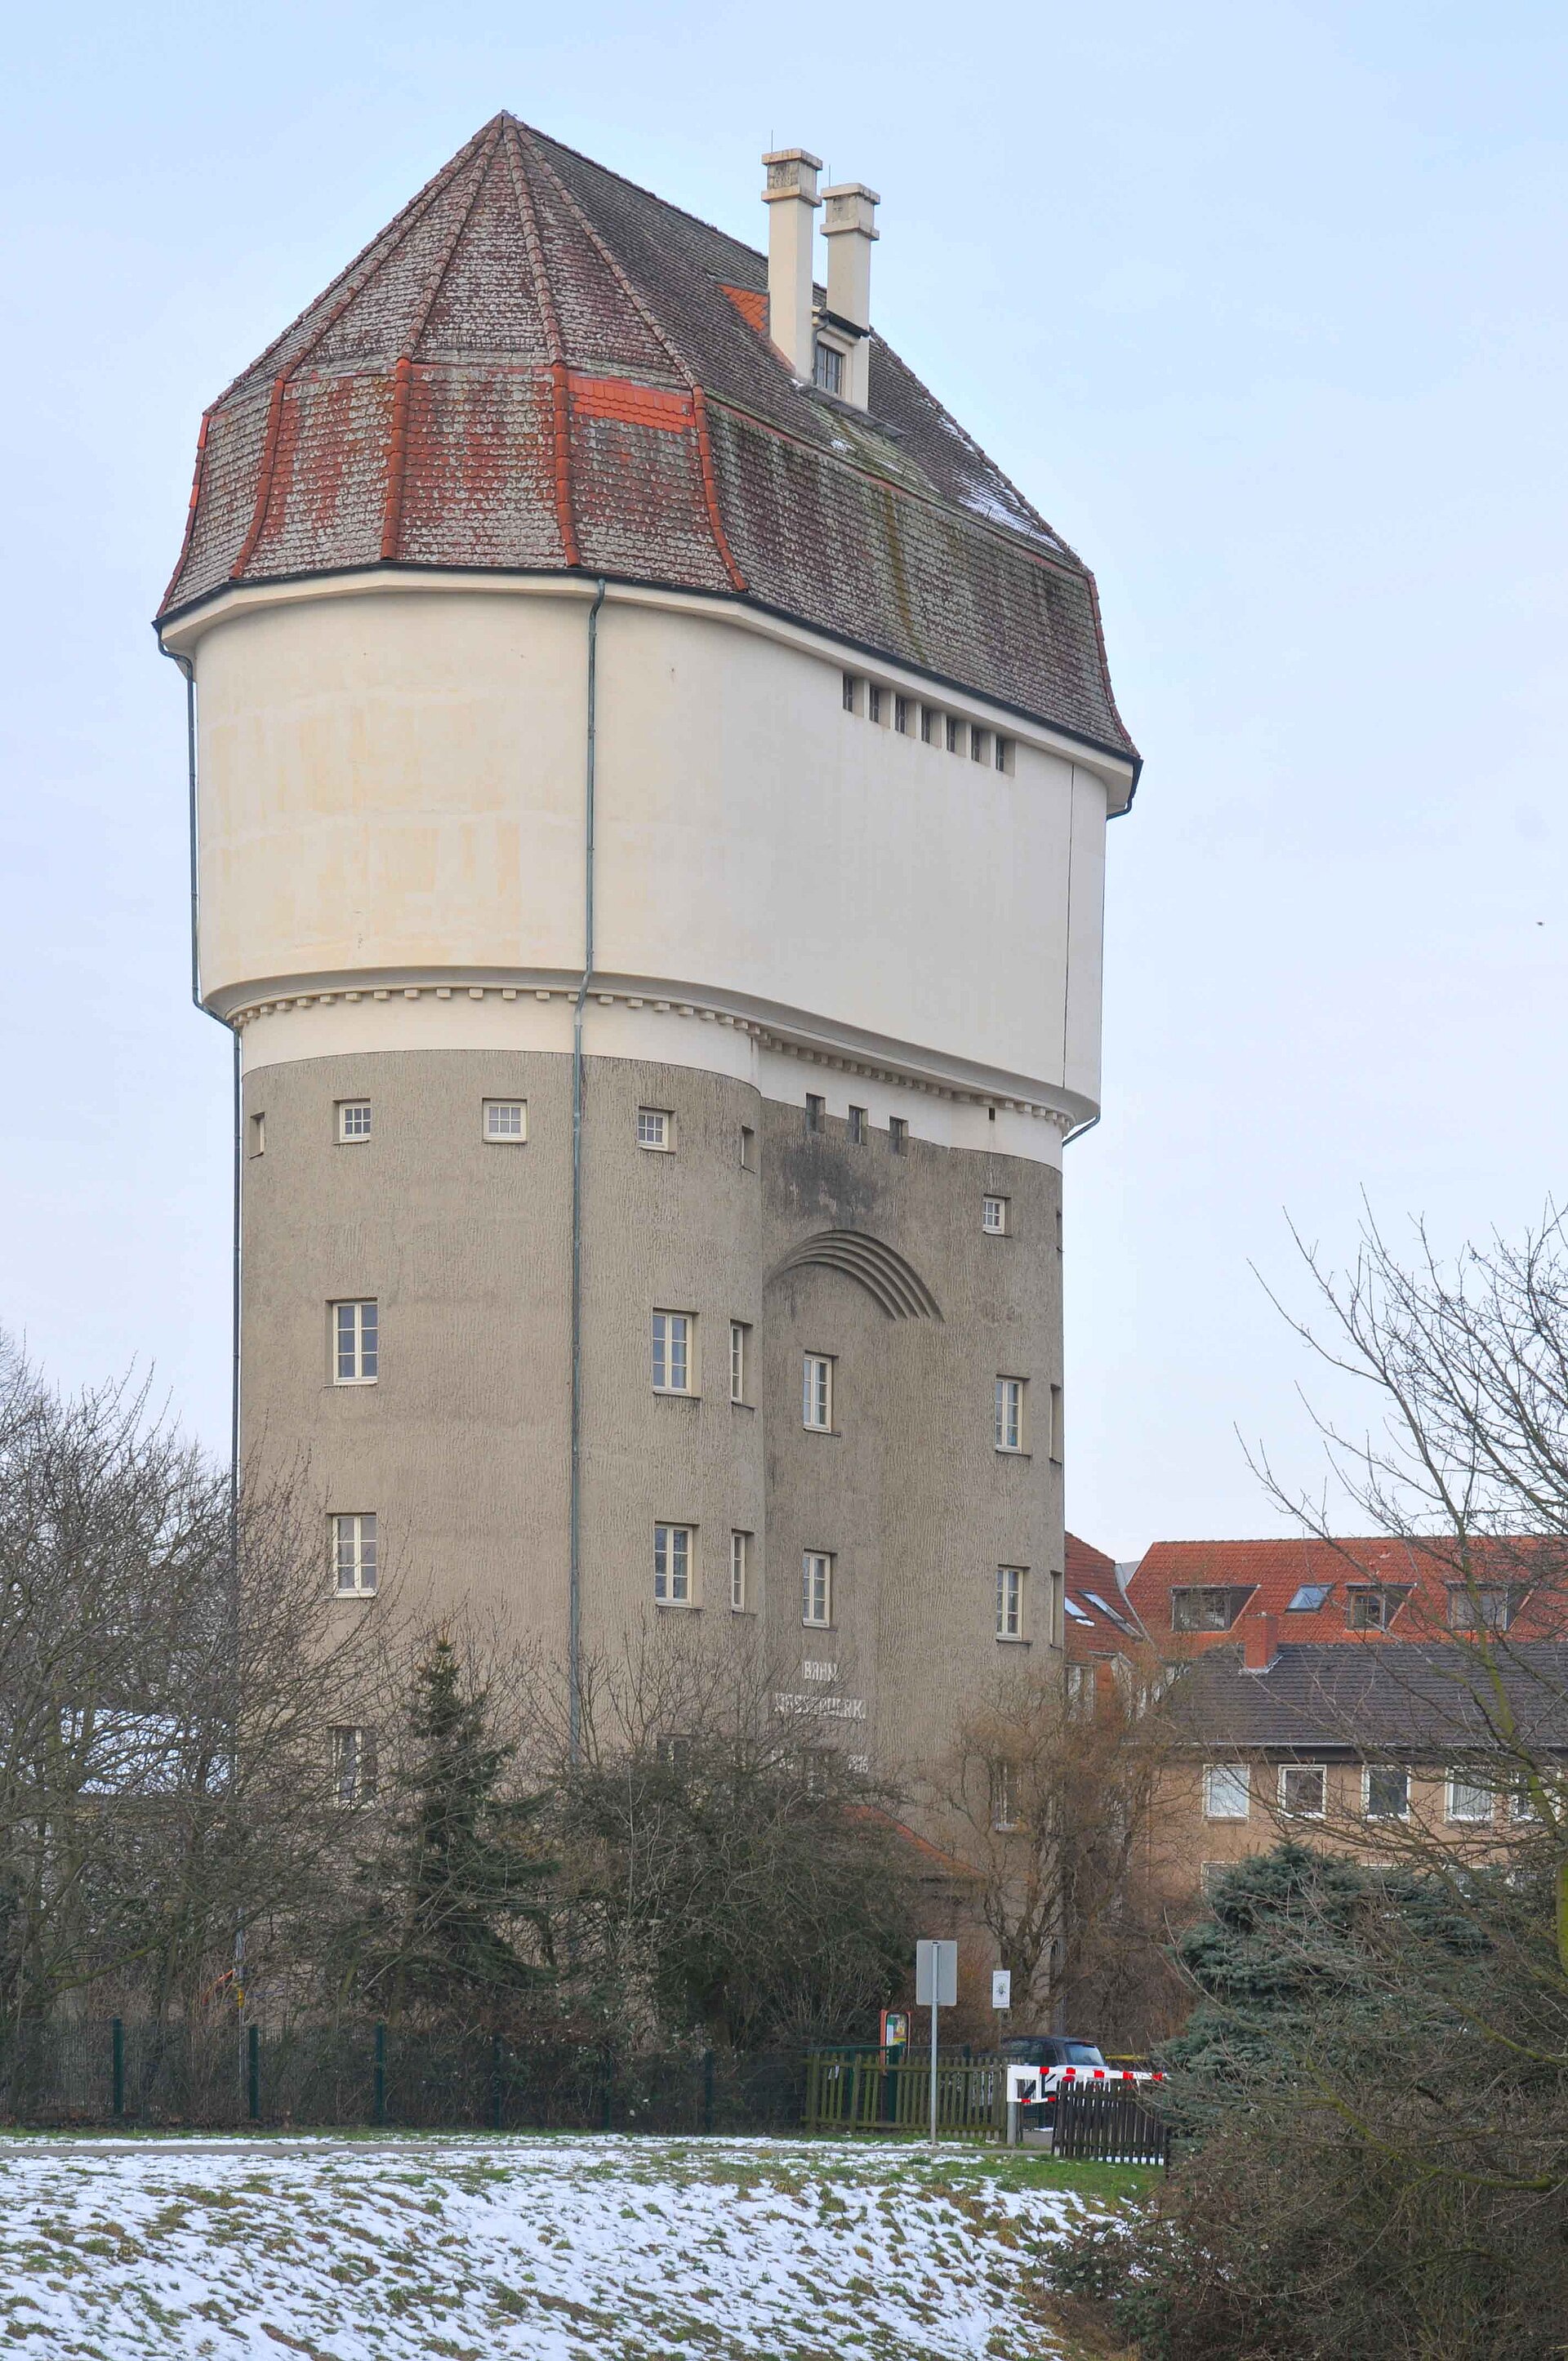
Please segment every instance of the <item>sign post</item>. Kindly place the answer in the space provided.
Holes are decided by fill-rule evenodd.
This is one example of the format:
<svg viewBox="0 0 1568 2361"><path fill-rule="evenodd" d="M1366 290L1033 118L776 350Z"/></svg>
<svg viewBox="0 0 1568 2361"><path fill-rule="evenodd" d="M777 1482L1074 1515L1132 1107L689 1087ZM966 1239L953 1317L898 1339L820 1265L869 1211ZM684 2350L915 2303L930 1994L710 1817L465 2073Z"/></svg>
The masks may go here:
<svg viewBox="0 0 1568 2361"><path fill-rule="evenodd" d="M957 1940L919 1940L916 1949L916 2004L930 2008L930 2070L929 2140L935 2146L938 2136L938 2013L941 2006L953 2006L957 2001Z"/></svg>

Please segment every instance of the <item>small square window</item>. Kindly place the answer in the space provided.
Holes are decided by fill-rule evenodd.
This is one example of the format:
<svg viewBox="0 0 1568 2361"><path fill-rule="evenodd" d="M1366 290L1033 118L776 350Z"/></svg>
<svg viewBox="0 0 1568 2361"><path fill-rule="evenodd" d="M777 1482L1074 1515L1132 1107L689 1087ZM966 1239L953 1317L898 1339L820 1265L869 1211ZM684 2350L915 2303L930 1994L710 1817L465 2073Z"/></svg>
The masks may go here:
<svg viewBox="0 0 1568 2361"><path fill-rule="evenodd" d="M908 1125L907 1120L894 1116L889 1119L889 1137L891 1151L899 1156L906 1153L908 1138Z"/></svg>
<svg viewBox="0 0 1568 2361"><path fill-rule="evenodd" d="M945 740L946 749L950 754L961 752L961 723L951 715L945 717Z"/></svg>
<svg viewBox="0 0 1568 2361"><path fill-rule="evenodd" d="M266 1141L266 1118L264 1111L251 1115L249 1125L249 1151L252 1157L261 1156L265 1152Z"/></svg>
<svg viewBox="0 0 1568 2361"><path fill-rule="evenodd" d="M806 1130L810 1133L821 1133L825 1130L826 1110L826 1100L822 1095L807 1093L805 1100Z"/></svg>
<svg viewBox="0 0 1568 2361"><path fill-rule="evenodd" d="M1007 1228L1008 1200L1003 1197L987 1195L982 1198L982 1230L990 1235L1001 1235L1006 1234Z"/></svg>
<svg viewBox="0 0 1568 2361"><path fill-rule="evenodd" d="M749 1579L751 1534L737 1530L731 1532L730 1562L730 1608L733 1612L744 1612L748 1609L750 1592Z"/></svg>
<svg viewBox="0 0 1568 2361"><path fill-rule="evenodd" d="M377 1516L373 1513L335 1513L331 1519L334 1583L338 1596L374 1596L378 1587L378 1544Z"/></svg>
<svg viewBox="0 0 1568 2361"><path fill-rule="evenodd" d="M342 1144L352 1144L370 1139L371 1134L371 1106L368 1101L355 1100L337 1103L337 1139Z"/></svg>
<svg viewBox="0 0 1568 2361"><path fill-rule="evenodd" d="M749 1353L749 1329L746 1323L731 1321L729 1330L729 1397L732 1403L744 1404L746 1400Z"/></svg>
<svg viewBox="0 0 1568 2361"><path fill-rule="evenodd" d="M694 1529L683 1525L657 1524L654 1529L654 1600L660 1605L687 1606L693 1603Z"/></svg>
<svg viewBox="0 0 1568 2361"><path fill-rule="evenodd" d="M863 1106L850 1105L848 1112L848 1137L850 1144L864 1144L868 1137L868 1112Z"/></svg>
<svg viewBox="0 0 1568 2361"><path fill-rule="evenodd" d="M894 726L896 732L903 735L910 735L913 728L913 704L909 698L901 695L895 695L894 708Z"/></svg>
<svg viewBox="0 0 1568 2361"><path fill-rule="evenodd" d="M884 717L884 692L879 685L872 683L868 686L867 699L867 717L872 723L881 724Z"/></svg>
<svg viewBox="0 0 1568 2361"><path fill-rule="evenodd" d="M846 671L842 675L842 707L846 713L853 714L857 711L860 683L857 676Z"/></svg>
<svg viewBox="0 0 1568 2361"><path fill-rule="evenodd" d="M376 1383L378 1372L378 1304L375 1300L338 1302L332 1306L334 1349L334 1382L341 1386Z"/></svg>
<svg viewBox="0 0 1568 2361"><path fill-rule="evenodd" d="M1314 1612L1322 1609L1331 1597L1334 1586L1331 1583L1299 1585L1288 1603L1286 1612Z"/></svg>
<svg viewBox="0 0 1568 2361"><path fill-rule="evenodd" d="M1204 1810L1206 1817L1216 1820L1247 1820L1250 1811L1250 1773L1245 1763L1210 1763L1204 1768Z"/></svg>
<svg viewBox="0 0 1568 2361"><path fill-rule="evenodd" d="M483 1101L483 1137L489 1142L499 1144L523 1144L526 1139L526 1102L520 1100L498 1100Z"/></svg>
<svg viewBox="0 0 1568 2361"><path fill-rule="evenodd" d="M756 1170L756 1132L751 1126L741 1126L740 1129L740 1163L742 1170Z"/></svg>
<svg viewBox="0 0 1568 2361"><path fill-rule="evenodd" d="M815 347L814 379L817 387L834 396L842 397L843 355L840 349L818 338Z"/></svg>
<svg viewBox="0 0 1568 2361"><path fill-rule="evenodd" d="M686 1394L693 1390L693 1317L686 1313L655 1309L652 1323L652 1385L654 1391Z"/></svg>
<svg viewBox="0 0 1568 2361"><path fill-rule="evenodd" d="M1326 1816L1326 1773L1323 1764L1281 1764L1278 1775L1279 1804L1283 1812L1291 1817L1321 1819Z"/></svg>
<svg viewBox="0 0 1568 2361"><path fill-rule="evenodd" d="M998 1566L996 1576L996 1635L998 1640L1019 1641L1025 1637L1024 1612L1025 1569L1015 1566Z"/></svg>
<svg viewBox="0 0 1568 2361"><path fill-rule="evenodd" d="M341 1726L330 1730L332 1788L337 1803L348 1808L373 1802L376 1793L376 1746L374 1730L365 1726Z"/></svg>
<svg viewBox="0 0 1568 2361"><path fill-rule="evenodd" d="M983 729L971 726L970 751L971 759L978 763L986 763L990 758L991 733Z"/></svg>
<svg viewBox="0 0 1568 2361"><path fill-rule="evenodd" d="M830 1356L807 1354L804 1356L803 1423L807 1430L828 1432L832 1430L834 1400L834 1363Z"/></svg>
<svg viewBox="0 0 1568 2361"><path fill-rule="evenodd" d="M1489 1823L1493 1816L1494 1795L1492 1787L1474 1772L1450 1770L1446 1782L1446 1817L1452 1823Z"/></svg>
<svg viewBox="0 0 1568 2361"><path fill-rule="evenodd" d="M673 1115L669 1111L640 1106L637 1117L637 1140L641 1148L656 1152L673 1152L674 1129Z"/></svg>
<svg viewBox="0 0 1568 2361"><path fill-rule="evenodd" d="M997 1452L1015 1454L1023 1451L1022 1410L1025 1380L1011 1377L997 1377L994 1389L994 1445Z"/></svg>
<svg viewBox="0 0 1568 2361"><path fill-rule="evenodd" d="M1368 1764L1364 1767L1364 1804L1365 1815L1369 1819L1404 1820L1408 1816L1409 1801L1409 1773L1404 1767L1383 1764Z"/></svg>
<svg viewBox="0 0 1568 2361"><path fill-rule="evenodd" d="M833 1560L829 1554L807 1551L803 1554L803 1624L813 1627L827 1627L831 1623Z"/></svg>
<svg viewBox="0 0 1568 2361"><path fill-rule="evenodd" d="M922 705L920 715L920 738L922 743L932 744L936 739L939 719L938 712L929 706Z"/></svg>

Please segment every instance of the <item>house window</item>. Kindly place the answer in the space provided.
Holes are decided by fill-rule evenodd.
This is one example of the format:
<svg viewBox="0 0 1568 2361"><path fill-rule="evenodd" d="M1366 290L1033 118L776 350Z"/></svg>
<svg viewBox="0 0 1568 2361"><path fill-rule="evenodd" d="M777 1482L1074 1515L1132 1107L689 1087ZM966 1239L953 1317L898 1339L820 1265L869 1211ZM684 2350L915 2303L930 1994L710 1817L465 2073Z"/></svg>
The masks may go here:
<svg viewBox="0 0 1568 2361"><path fill-rule="evenodd" d="M1519 1784L1514 1788L1509 1801L1510 1817L1516 1823L1538 1823L1541 1817L1535 1795L1528 1784Z"/></svg>
<svg viewBox="0 0 1568 2361"><path fill-rule="evenodd" d="M854 714L858 708L858 697L860 683L857 676L846 671L842 675L842 707L846 713Z"/></svg>
<svg viewBox="0 0 1568 2361"><path fill-rule="evenodd" d="M334 1382L340 1385L367 1384L377 1381L378 1358L378 1305L375 1300L338 1302L333 1306Z"/></svg>
<svg viewBox="0 0 1568 2361"><path fill-rule="evenodd" d="M960 735L962 725L955 717L948 716L945 719L945 740L946 749L950 754L960 752Z"/></svg>
<svg viewBox="0 0 1568 2361"><path fill-rule="evenodd" d="M998 1566L996 1577L996 1635L999 1640L1019 1641L1024 1638L1024 1602L1025 1569L1015 1566Z"/></svg>
<svg viewBox="0 0 1568 2361"><path fill-rule="evenodd" d="M526 1139L526 1103L520 1100L485 1100L483 1104L483 1137L487 1141L501 1144L521 1144Z"/></svg>
<svg viewBox="0 0 1568 2361"><path fill-rule="evenodd" d="M336 1513L331 1518L335 1589L339 1596L374 1596L378 1587L378 1541L377 1516L373 1513Z"/></svg>
<svg viewBox="0 0 1568 2361"><path fill-rule="evenodd" d="M843 355L840 349L819 339L816 342L814 377L817 387L834 396L842 396Z"/></svg>
<svg viewBox="0 0 1568 2361"><path fill-rule="evenodd" d="M1006 1234L1008 1201L1003 1197L987 1195L982 1198L982 1229L987 1235L999 1235Z"/></svg>
<svg viewBox="0 0 1568 2361"><path fill-rule="evenodd" d="M1171 1594L1171 1630L1188 1632L1220 1631L1229 1631L1251 1590L1240 1591L1226 1587L1177 1588Z"/></svg>
<svg viewBox="0 0 1568 2361"><path fill-rule="evenodd" d="M1330 1598L1334 1586L1331 1583L1300 1585L1288 1602L1287 1612L1314 1612L1321 1609Z"/></svg>
<svg viewBox="0 0 1568 2361"><path fill-rule="evenodd" d="M340 1726L330 1731L330 1757L334 1796L340 1805L351 1807L373 1802L376 1791L376 1749L374 1730L365 1726Z"/></svg>
<svg viewBox="0 0 1568 2361"><path fill-rule="evenodd" d="M989 1767L991 1825L996 1832L1012 1832L1018 1825L1016 1814L1016 1776L1014 1764L1004 1761L995 1761Z"/></svg>
<svg viewBox="0 0 1568 2361"><path fill-rule="evenodd" d="M265 1132L265 1112L258 1112L250 1116L249 1132L250 1153L253 1157L264 1154L266 1142Z"/></svg>
<svg viewBox="0 0 1568 2361"><path fill-rule="evenodd" d="M1365 1816L1370 1819L1404 1820L1409 1815L1409 1773L1404 1767L1383 1764L1368 1764L1364 1767L1364 1806Z"/></svg>
<svg viewBox="0 0 1568 2361"><path fill-rule="evenodd" d="M889 1121L889 1136L891 1150L894 1155L904 1155L907 1151L908 1133L907 1120L894 1116Z"/></svg>
<svg viewBox="0 0 1568 2361"><path fill-rule="evenodd" d="M881 686L873 683L868 686L867 708L867 717L872 723L881 724L883 719L884 693Z"/></svg>
<svg viewBox="0 0 1568 2361"><path fill-rule="evenodd" d="M991 732L977 727L971 727L970 751L971 759L976 763L984 763L990 759Z"/></svg>
<svg viewBox="0 0 1568 2361"><path fill-rule="evenodd" d="M337 1103L337 1139L342 1144L351 1144L368 1139L371 1136L371 1106L369 1102L357 1100Z"/></svg>
<svg viewBox="0 0 1568 2361"><path fill-rule="evenodd" d="M997 1452L1018 1453L1023 1450L1022 1411L1025 1381L1017 1378L999 1377L995 1379L994 1399L994 1442Z"/></svg>
<svg viewBox="0 0 1568 2361"><path fill-rule="evenodd" d="M640 1106L637 1116L637 1140L641 1148L656 1152L672 1152L674 1146L674 1116L669 1111Z"/></svg>
<svg viewBox="0 0 1568 2361"><path fill-rule="evenodd" d="M730 1609L736 1612L745 1611L749 1602L749 1571L751 1533L737 1530L731 1532L730 1553Z"/></svg>
<svg viewBox="0 0 1568 2361"><path fill-rule="evenodd" d="M826 1108L825 1099L821 1095L807 1093L805 1099L806 1114L806 1126L808 1133L822 1133L825 1128Z"/></svg>
<svg viewBox="0 0 1568 2361"><path fill-rule="evenodd" d="M1049 1423L1048 1457L1055 1464L1061 1464L1064 1454L1063 1391L1061 1387L1054 1384L1049 1388Z"/></svg>
<svg viewBox="0 0 1568 2361"><path fill-rule="evenodd" d="M998 733L994 740L994 766L998 772L1010 773L1013 767L1013 741Z"/></svg>
<svg viewBox="0 0 1568 2361"><path fill-rule="evenodd" d="M741 1126L740 1129L740 1161L741 1169L751 1170L756 1170L756 1135L752 1126Z"/></svg>
<svg viewBox="0 0 1568 2361"><path fill-rule="evenodd" d="M1092 1665L1085 1664L1069 1664L1066 1668L1066 1690L1069 1711L1076 1717L1085 1716L1092 1710L1094 1681Z"/></svg>
<svg viewBox="0 0 1568 2361"><path fill-rule="evenodd" d="M848 1137L850 1144L864 1144L868 1136L868 1112L864 1107L850 1105L848 1111Z"/></svg>
<svg viewBox="0 0 1568 2361"><path fill-rule="evenodd" d="M894 704L894 726L896 732L905 735L911 735L913 723L913 709L912 701L905 696L895 695Z"/></svg>
<svg viewBox="0 0 1568 2361"><path fill-rule="evenodd" d="M1446 1817L1450 1822L1471 1824L1490 1822L1493 1816L1493 1789L1474 1772L1450 1770L1446 1781Z"/></svg>
<svg viewBox="0 0 1568 2361"><path fill-rule="evenodd" d="M1293 1817L1323 1818L1326 1807L1326 1773L1323 1764L1286 1764L1280 1766L1278 1793L1281 1810Z"/></svg>
<svg viewBox="0 0 1568 2361"><path fill-rule="evenodd" d="M808 1354L804 1356L803 1423L806 1429L824 1432L831 1431L833 1417L833 1359L828 1356Z"/></svg>
<svg viewBox="0 0 1568 2361"><path fill-rule="evenodd" d="M807 1626L827 1627L831 1623L833 1559L829 1554L808 1551L803 1554L803 1623Z"/></svg>
<svg viewBox="0 0 1568 2361"><path fill-rule="evenodd" d="M732 1403L744 1404L746 1400L748 1343L748 1329L745 1323L731 1321L729 1328L729 1397Z"/></svg>
<svg viewBox="0 0 1568 2361"><path fill-rule="evenodd" d="M690 1605L692 1601L692 1576L694 1552L694 1529L682 1525L656 1524L654 1530L654 1602L668 1605Z"/></svg>
<svg viewBox="0 0 1568 2361"><path fill-rule="evenodd" d="M1245 1821L1250 1815L1250 1773L1246 1763L1224 1763L1206 1764L1204 1771L1204 1814L1208 1819L1225 1821Z"/></svg>
<svg viewBox="0 0 1568 2361"><path fill-rule="evenodd" d="M1059 1255L1063 1250L1063 1218L1061 1207L1058 1206L1055 1211L1055 1237L1056 1250Z"/></svg>
<svg viewBox="0 0 1568 2361"><path fill-rule="evenodd" d="M1346 1596L1346 1613L1348 1628L1354 1630L1386 1630L1392 1622L1408 1593L1408 1587L1393 1586L1349 1586Z"/></svg>
<svg viewBox="0 0 1568 2361"><path fill-rule="evenodd" d="M1515 1617L1521 1594L1518 1585L1481 1585L1477 1586L1451 1586L1448 1594L1450 1629L1464 1631L1508 1630Z"/></svg>
<svg viewBox="0 0 1568 2361"><path fill-rule="evenodd" d="M920 716L920 738L923 744L934 743L939 717L934 708L922 705Z"/></svg>
<svg viewBox="0 0 1568 2361"><path fill-rule="evenodd" d="M655 1391L685 1394L692 1390L692 1316L682 1312L654 1310L652 1325L652 1385Z"/></svg>

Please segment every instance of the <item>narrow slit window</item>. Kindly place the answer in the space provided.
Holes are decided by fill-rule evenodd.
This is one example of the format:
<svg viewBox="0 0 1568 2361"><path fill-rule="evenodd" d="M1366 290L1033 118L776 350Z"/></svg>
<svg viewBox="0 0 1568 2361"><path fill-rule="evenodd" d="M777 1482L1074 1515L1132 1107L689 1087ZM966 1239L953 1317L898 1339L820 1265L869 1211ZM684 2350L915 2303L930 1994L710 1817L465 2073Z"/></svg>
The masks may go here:
<svg viewBox="0 0 1568 2361"><path fill-rule="evenodd" d="M872 683L868 686L867 699L867 717L872 723L881 724L883 719L884 692L879 685Z"/></svg>
<svg viewBox="0 0 1568 2361"><path fill-rule="evenodd" d="M332 1787L336 1801L345 1807L355 1807L374 1801L376 1793L376 1746L374 1730L365 1726L339 1726L330 1731Z"/></svg>
<svg viewBox="0 0 1568 2361"><path fill-rule="evenodd" d="M908 1125L905 1119L892 1116L889 1125L890 1148L894 1155L906 1154L908 1138Z"/></svg>
<svg viewBox="0 0 1568 2361"><path fill-rule="evenodd" d="M939 717L934 708L922 705L920 719L920 735L921 742L928 745L934 742Z"/></svg>
<svg viewBox="0 0 1568 2361"><path fill-rule="evenodd" d="M946 750L950 753L956 753L961 751L960 737L962 726L955 717L949 715L945 718L945 739Z"/></svg>
<svg viewBox="0 0 1568 2361"><path fill-rule="evenodd" d="M1024 1638L1024 1602L1025 1569L1015 1566L998 1566L996 1584L996 1635L999 1640L1018 1641Z"/></svg>
<svg viewBox="0 0 1568 2361"><path fill-rule="evenodd" d="M751 1537L748 1532L736 1530L731 1532L730 1551L730 1608L733 1612L745 1612L749 1605L750 1545Z"/></svg>
<svg viewBox="0 0 1568 2361"><path fill-rule="evenodd" d="M819 389L836 397L842 396L843 355L840 349L819 339L816 344L814 374L816 383Z"/></svg>
<svg viewBox="0 0 1568 2361"><path fill-rule="evenodd" d="M857 676L846 671L842 675L842 708L845 712L852 715L857 711L860 683Z"/></svg>
<svg viewBox="0 0 1568 2361"><path fill-rule="evenodd" d="M822 1095L807 1093L805 1099L806 1129L810 1133L821 1133L825 1130L826 1103Z"/></svg>
<svg viewBox="0 0 1568 2361"><path fill-rule="evenodd" d="M894 725L896 733L903 735L911 735L913 708L912 701L905 696L899 695L894 697Z"/></svg>
<svg viewBox="0 0 1568 2361"><path fill-rule="evenodd" d="M868 1135L868 1112L864 1107L850 1105L848 1111L848 1137L851 1144L865 1144Z"/></svg>
<svg viewBox="0 0 1568 2361"><path fill-rule="evenodd" d="M1014 741L998 733L994 740L994 765L997 771L1007 774L1013 770L1013 752Z"/></svg>
<svg viewBox="0 0 1568 2361"><path fill-rule="evenodd" d="M991 732L977 727L971 727L970 751L971 759L977 763L985 764L990 756Z"/></svg>
<svg viewBox="0 0 1568 2361"><path fill-rule="evenodd" d="M252 1157L258 1157L264 1154L266 1145L265 1113L258 1112L250 1116L249 1132L250 1153Z"/></svg>
<svg viewBox="0 0 1568 2361"><path fill-rule="evenodd" d="M748 1327L746 1323L731 1321L729 1332L729 1393L731 1403L744 1404L747 1398L746 1390L748 1371Z"/></svg>
<svg viewBox="0 0 1568 2361"><path fill-rule="evenodd" d="M740 1161L741 1169L753 1171L756 1168L756 1132L751 1126L741 1126L740 1129Z"/></svg>

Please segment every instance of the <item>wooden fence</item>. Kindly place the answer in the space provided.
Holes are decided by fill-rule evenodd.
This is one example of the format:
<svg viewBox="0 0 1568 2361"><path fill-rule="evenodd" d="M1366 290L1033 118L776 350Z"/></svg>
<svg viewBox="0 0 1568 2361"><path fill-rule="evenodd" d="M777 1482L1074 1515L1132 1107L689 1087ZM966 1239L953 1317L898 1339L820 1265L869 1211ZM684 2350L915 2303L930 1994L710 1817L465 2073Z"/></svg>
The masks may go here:
<svg viewBox="0 0 1568 2361"><path fill-rule="evenodd" d="M1054 2152L1059 2158L1168 2166L1170 2147L1169 2125L1158 2112L1135 2096L1113 2088L1086 2086L1060 2090L1054 2109Z"/></svg>
<svg viewBox="0 0 1568 2361"><path fill-rule="evenodd" d="M931 2080L929 2059L885 2064L882 2051L812 2051L807 2059L805 2125L808 2130L881 2134L927 2132L929 2126ZM948 2136L984 2140L1001 2138L1005 2129L1005 2072L1001 2061L939 2059L937 2070L938 2129Z"/></svg>

